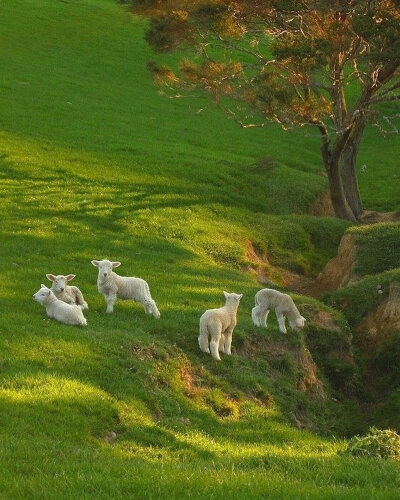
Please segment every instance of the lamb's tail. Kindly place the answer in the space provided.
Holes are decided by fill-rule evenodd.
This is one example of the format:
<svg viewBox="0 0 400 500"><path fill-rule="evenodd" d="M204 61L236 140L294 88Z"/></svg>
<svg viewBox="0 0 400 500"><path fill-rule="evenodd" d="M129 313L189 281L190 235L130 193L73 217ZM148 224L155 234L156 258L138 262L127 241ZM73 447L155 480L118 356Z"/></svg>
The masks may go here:
<svg viewBox="0 0 400 500"><path fill-rule="evenodd" d="M204 320L202 316L200 319L200 325L198 341L201 351L209 353L210 352L208 338L208 330L206 320Z"/></svg>

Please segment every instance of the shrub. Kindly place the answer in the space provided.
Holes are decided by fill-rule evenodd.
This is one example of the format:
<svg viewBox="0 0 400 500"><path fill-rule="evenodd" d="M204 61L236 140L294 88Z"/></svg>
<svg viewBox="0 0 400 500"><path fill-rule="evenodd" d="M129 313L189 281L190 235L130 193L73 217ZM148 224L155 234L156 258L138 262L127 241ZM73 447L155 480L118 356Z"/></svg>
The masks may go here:
<svg viewBox="0 0 400 500"><path fill-rule="evenodd" d="M355 456L361 456L388 459L400 460L400 435L391 430L382 430L372 427L367 435L363 437L354 436L349 442L345 453Z"/></svg>

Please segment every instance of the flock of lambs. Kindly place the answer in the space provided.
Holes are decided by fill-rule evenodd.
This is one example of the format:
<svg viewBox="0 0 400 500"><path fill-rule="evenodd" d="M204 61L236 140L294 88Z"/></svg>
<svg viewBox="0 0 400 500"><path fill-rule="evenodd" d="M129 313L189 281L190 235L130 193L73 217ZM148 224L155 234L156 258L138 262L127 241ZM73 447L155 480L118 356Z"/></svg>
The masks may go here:
<svg viewBox="0 0 400 500"><path fill-rule="evenodd" d="M47 278L53 283L50 289L43 284L39 290L33 295L33 299L43 305L46 309L47 316L67 325L87 325L87 321L82 312L89 307L78 287L66 284L74 279L75 275L60 275L46 274ZM141 304L147 314L151 314L156 318L160 318L160 313L155 302L151 296L149 287L146 281L140 278L119 276L112 270L122 264L104 259L100 261L96 260L91 261L94 266L98 268L97 286L100 293L104 295L107 305L106 313L112 313L114 304L117 298L124 300L131 299ZM215 309L210 309L204 312L200 319L200 333L198 338L200 349L204 352L210 353L214 359L220 360L219 352L231 355L232 334L237 322L237 310L243 294L229 293L223 291L226 301L225 306ZM287 318L291 327L295 329L304 328L305 318L301 316L291 297L274 289L265 288L257 292L255 296L255 306L252 310L252 321L258 327L267 326L267 318L271 308L275 311L281 332L286 334L285 319Z"/></svg>

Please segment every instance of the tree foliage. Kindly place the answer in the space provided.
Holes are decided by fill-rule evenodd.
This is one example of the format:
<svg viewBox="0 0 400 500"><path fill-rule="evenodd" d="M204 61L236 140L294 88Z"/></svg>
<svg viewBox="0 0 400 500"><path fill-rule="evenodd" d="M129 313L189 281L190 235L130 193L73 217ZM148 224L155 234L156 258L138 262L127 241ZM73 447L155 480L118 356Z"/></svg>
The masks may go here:
<svg viewBox="0 0 400 500"><path fill-rule="evenodd" d="M320 131L322 158L328 177L332 201L337 215L354 221L360 216L362 209L358 188L355 164L361 138L368 121L395 128L392 117L379 115L381 103L400 100L400 0L225 0L192 1L182 0L132 0L133 11L147 16L150 21L146 39L158 51L175 50L179 47L192 48L191 57L182 59L176 72L167 67L151 65L151 69L158 81L171 89L205 89L220 107L244 127L263 126L269 121L278 122L283 128L311 125ZM396 116L396 108L391 105L392 114Z"/></svg>

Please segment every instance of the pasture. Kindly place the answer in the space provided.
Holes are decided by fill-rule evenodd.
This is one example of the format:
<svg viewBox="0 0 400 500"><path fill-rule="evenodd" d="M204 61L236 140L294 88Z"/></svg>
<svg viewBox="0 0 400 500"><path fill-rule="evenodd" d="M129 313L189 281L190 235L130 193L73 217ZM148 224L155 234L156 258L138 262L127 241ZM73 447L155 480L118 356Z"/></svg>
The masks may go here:
<svg viewBox="0 0 400 500"><path fill-rule="evenodd" d="M145 66L155 57L143 40L144 23L112 0L16 0L2 4L0 57L3 69L0 79L0 262L0 495L4 498L301 498L399 498L400 478L398 463L373 459L354 459L337 453L345 448L345 437L364 429L352 398L332 399L330 382L321 375L328 387L328 399L322 403L295 388L299 374L286 355L273 366L260 352L250 355L246 350L249 338L257 338L261 345L282 341L274 316L268 331L255 329L249 316L258 288L254 261L248 251L250 242L283 287L285 271L314 277L334 254L348 223L333 218L308 216L308 209L327 184L320 165L318 137L311 129L285 133L275 126L260 130L242 130L205 100L168 99L159 94ZM371 209L392 210L400 198L397 137L378 138L371 129L362 146L360 164L368 165L360 179L364 202ZM96 286L97 273L90 260L106 258L123 262L118 273L145 278L161 312L160 321L145 315L140 305L117 301L114 314L107 316L105 303ZM197 348L198 320L204 309L224 305L222 291L244 293L233 338L233 355L217 363ZM44 309L31 299L42 283L50 286L45 273L78 275L75 279L89 305L86 328L66 326L46 318ZM290 334L283 341L289 350L304 344L303 334ZM292 415L306 415L302 429L295 425ZM335 311L344 326L348 320Z"/></svg>

